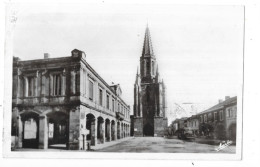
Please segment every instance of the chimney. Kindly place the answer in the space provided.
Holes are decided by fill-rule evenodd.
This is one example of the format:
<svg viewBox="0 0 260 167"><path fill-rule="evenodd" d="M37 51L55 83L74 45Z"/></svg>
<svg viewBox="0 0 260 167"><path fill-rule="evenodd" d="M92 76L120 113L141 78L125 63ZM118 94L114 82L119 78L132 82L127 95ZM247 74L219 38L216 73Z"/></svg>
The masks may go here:
<svg viewBox="0 0 260 167"><path fill-rule="evenodd" d="M44 59L46 59L50 58L50 54L48 53L44 53Z"/></svg>
<svg viewBox="0 0 260 167"><path fill-rule="evenodd" d="M221 99L219 99L219 103L222 103L224 101Z"/></svg>
<svg viewBox="0 0 260 167"><path fill-rule="evenodd" d="M225 96L225 100L229 99L231 97L229 96Z"/></svg>

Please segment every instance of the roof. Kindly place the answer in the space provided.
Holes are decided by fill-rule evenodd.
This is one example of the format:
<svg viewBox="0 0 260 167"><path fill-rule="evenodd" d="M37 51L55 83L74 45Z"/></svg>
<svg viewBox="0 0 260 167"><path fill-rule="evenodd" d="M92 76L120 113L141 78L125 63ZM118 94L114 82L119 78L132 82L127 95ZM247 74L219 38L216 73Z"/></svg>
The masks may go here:
<svg viewBox="0 0 260 167"><path fill-rule="evenodd" d="M199 113L198 114L198 115L201 114L213 111L224 108L224 106L235 103L237 103L237 96L229 98L222 102L217 104L217 105L214 106L206 110Z"/></svg>
<svg viewBox="0 0 260 167"><path fill-rule="evenodd" d="M142 54L143 56L146 55L153 55L153 51L152 44L151 40L150 33L148 26L146 28L144 41Z"/></svg>

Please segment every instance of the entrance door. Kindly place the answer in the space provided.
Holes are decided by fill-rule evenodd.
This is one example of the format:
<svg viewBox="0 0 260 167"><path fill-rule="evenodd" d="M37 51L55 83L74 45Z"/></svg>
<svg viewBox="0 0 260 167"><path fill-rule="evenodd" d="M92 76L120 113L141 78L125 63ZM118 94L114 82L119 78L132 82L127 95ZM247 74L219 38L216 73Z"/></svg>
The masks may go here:
<svg viewBox="0 0 260 167"><path fill-rule="evenodd" d="M144 127L144 136L154 136L154 130L153 126L151 126L148 122Z"/></svg>

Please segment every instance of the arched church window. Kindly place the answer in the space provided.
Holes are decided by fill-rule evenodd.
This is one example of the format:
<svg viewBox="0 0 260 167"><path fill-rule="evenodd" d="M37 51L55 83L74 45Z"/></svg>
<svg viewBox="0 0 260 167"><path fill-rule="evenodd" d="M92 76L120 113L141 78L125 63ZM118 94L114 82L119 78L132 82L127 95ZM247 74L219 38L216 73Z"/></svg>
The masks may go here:
<svg viewBox="0 0 260 167"><path fill-rule="evenodd" d="M146 74L149 75L150 71L150 62L148 60L146 63Z"/></svg>
<svg viewBox="0 0 260 167"><path fill-rule="evenodd" d="M154 62L152 60L152 74L155 75L155 73Z"/></svg>

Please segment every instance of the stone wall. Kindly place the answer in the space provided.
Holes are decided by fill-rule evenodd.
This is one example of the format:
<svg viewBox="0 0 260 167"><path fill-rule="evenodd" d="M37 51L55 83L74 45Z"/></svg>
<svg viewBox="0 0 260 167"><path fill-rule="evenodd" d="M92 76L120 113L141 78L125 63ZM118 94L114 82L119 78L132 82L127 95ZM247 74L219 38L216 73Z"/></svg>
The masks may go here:
<svg viewBox="0 0 260 167"><path fill-rule="evenodd" d="M143 136L143 120L140 116L140 118L134 118L134 135L135 137L139 137Z"/></svg>

